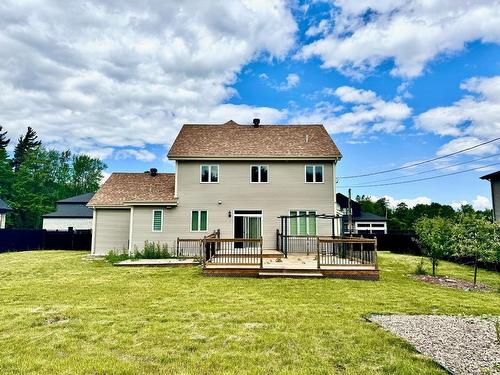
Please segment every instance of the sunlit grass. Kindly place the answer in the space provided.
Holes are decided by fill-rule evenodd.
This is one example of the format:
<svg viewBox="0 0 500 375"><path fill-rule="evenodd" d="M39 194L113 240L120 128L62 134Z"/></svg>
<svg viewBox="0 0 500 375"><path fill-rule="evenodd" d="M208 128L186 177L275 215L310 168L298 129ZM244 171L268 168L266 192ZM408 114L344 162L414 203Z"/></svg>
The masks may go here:
<svg viewBox="0 0 500 375"><path fill-rule="evenodd" d="M84 374L137 373L255 373L326 373L369 374L378 373L425 374L444 373L435 364L420 355L404 342L363 319L368 313L418 313L475 315L500 314L500 296L498 292L465 292L414 281L405 276L415 269L420 258L383 253L379 257L381 280L377 282L327 279L263 279L202 277L200 268L117 268L103 261L83 260L85 253L45 251L0 254L0 373ZM472 280L472 268L443 262L438 270L440 274ZM500 275L480 270L479 281L500 289Z"/></svg>

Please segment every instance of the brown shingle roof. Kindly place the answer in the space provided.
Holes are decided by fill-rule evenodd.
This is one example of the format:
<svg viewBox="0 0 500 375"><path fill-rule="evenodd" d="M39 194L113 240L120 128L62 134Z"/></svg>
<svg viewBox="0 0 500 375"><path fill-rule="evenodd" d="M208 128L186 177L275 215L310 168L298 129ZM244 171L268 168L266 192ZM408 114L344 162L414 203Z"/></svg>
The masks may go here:
<svg viewBox="0 0 500 375"><path fill-rule="evenodd" d="M188 158L229 158L267 158L329 158L336 159L342 157L340 152L323 125L261 125L256 128L250 125L240 125L231 120L227 124L217 125L187 124L182 127L168 154L169 159Z"/></svg>
<svg viewBox="0 0 500 375"><path fill-rule="evenodd" d="M148 173L113 173L102 186L89 202L88 206L119 206L129 202L133 203L146 202L175 202L174 194L175 184L175 175L171 173L160 173L153 177Z"/></svg>

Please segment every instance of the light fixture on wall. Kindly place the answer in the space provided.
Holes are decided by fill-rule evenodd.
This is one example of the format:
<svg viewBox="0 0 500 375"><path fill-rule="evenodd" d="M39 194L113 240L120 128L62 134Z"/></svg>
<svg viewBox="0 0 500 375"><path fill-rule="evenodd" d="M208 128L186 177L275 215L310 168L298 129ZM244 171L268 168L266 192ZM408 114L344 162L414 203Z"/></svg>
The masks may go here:
<svg viewBox="0 0 500 375"><path fill-rule="evenodd" d="M231 211L228 211L228 217L231 218Z"/></svg>
<svg viewBox="0 0 500 375"><path fill-rule="evenodd" d="M220 206L222 204L222 200L219 200L218 203Z"/></svg>

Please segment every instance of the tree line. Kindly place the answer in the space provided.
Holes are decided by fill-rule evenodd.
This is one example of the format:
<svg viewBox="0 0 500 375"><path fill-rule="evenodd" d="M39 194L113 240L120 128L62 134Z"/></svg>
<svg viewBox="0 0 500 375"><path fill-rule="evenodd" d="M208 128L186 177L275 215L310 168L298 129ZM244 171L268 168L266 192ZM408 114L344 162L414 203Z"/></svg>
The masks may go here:
<svg viewBox="0 0 500 375"><path fill-rule="evenodd" d="M46 148L38 137L37 133L30 127L18 139L11 158L7 150L10 143L7 132L0 125L0 198L8 203L14 211L7 218L7 228L42 228L42 215L54 211L58 200L81 194L97 191L103 176L103 171L107 166L100 160L84 154L72 154L69 150L61 151Z"/></svg>
<svg viewBox="0 0 500 375"><path fill-rule="evenodd" d="M387 200L384 197L372 202L369 196L361 195L357 195L356 200L360 205L362 211L372 213L383 217L387 217L388 221L388 230L394 232L413 232L415 224L419 218L424 217L432 218L439 217L449 219L457 219L461 213L466 213L471 214L475 213L486 219L492 218L492 210L476 211L470 204L462 205L461 209L457 211L451 205L445 205L435 202L428 204L418 204L413 207L408 207L407 203L401 202L394 208L389 207Z"/></svg>

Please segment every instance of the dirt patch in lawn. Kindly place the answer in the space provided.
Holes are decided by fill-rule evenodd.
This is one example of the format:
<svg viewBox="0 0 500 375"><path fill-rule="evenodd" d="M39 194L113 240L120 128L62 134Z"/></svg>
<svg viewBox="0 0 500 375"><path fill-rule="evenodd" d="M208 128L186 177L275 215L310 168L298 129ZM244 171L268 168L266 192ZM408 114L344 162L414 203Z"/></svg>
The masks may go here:
<svg viewBox="0 0 500 375"><path fill-rule="evenodd" d="M467 291L485 291L487 292L495 290L493 288L485 284L477 282L475 287L473 282L464 280L449 278L445 276L444 277L425 275L409 275L412 279L421 281L442 286Z"/></svg>

